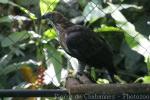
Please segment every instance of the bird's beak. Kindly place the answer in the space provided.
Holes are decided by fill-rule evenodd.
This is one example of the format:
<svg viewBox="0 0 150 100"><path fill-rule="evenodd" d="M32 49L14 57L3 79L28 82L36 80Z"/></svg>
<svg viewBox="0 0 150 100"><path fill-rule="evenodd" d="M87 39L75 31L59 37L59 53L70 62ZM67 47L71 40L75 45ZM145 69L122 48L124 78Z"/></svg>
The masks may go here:
<svg viewBox="0 0 150 100"><path fill-rule="evenodd" d="M43 15L39 18L42 19L46 19L51 18L52 14L51 13L47 13Z"/></svg>
<svg viewBox="0 0 150 100"><path fill-rule="evenodd" d="M44 19L48 19L51 18L51 13L47 13L43 15L42 16L37 18L37 19L35 20L40 21Z"/></svg>
<svg viewBox="0 0 150 100"><path fill-rule="evenodd" d="M45 20L50 18L51 17L51 13L47 13L39 17L38 16L36 20L39 24L41 21L41 20Z"/></svg>
<svg viewBox="0 0 150 100"><path fill-rule="evenodd" d="M48 23L47 23L49 27L52 27L51 23L49 23L50 19L51 21L52 15L49 11L49 13L47 13L43 15L42 16L37 18L36 20L39 22L41 22L41 20L48 20Z"/></svg>

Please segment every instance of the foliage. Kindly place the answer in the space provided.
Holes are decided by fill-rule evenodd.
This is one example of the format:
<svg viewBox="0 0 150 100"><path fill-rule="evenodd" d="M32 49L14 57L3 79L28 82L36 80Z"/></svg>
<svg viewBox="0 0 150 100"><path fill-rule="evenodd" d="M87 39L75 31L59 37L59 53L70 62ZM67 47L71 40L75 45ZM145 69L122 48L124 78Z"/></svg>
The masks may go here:
<svg viewBox="0 0 150 100"><path fill-rule="evenodd" d="M42 15L50 11L53 11L54 10L56 6L59 1L60 0L41 0L40 3L40 7L41 13Z"/></svg>
<svg viewBox="0 0 150 100"><path fill-rule="evenodd" d="M51 85L50 87L57 88L54 86L62 86L64 80L67 75L69 68L77 69L77 63L76 59L72 58L68 55L60 48L57 37L56 32L53 28L48 29L47 22L42 21L40 22L35 19L47 12L56 10L62 1L56 0L33 0L27 2L24 0L23 1L17 0L0 0L1 9L0 20L0 31L1 29L0 38L0 78L2 82L0 84L0 88L28 88L24 87L30 84L35 82L36 78L34 77L38 74L37 70L41 65L46 69L44 73L45 77L44 82L47 85ZM107 3L106 0L90 0L92 1L84 0L80 0L76 2L75 1L72 3L66 3L67 7L76 4L77 9L80 13L73 15L73 12L68 12L69 18L71 20L73 19L80 24L84 24L85 26L90 28L97 32L98 34L103 36L110 44L114 50L115 58L114 62L118 68L119 72L118 76L122 79L127 82L133 82L140 77L143 77L143 83L149 83L150 81L147 70L150 66L149 65L149 54L143 52L146 48L149 53L150 42L148 39L149 34L149 29L145 21L149 21L148 12L148 8L141 6L148 2L148 0L144 0L144 4L136 0L136 2L127 2L119 0L114 0L118 2L111 2ZM108 83L106 79L98 79L97 83ZM95 80L97 79L96 73L92 71L91 73ZM28 80L29 76L25 73L30 73L34 80ZM148 68L144 60L144 56L147 63ZM40 84L40 88L44 88L44 86ZM75 16L75 17L70 18L70 16ZM142 16L140 15L146 13L146 14ZM26 70L21 71L22 68ZM137 17L139 20L135 20Z"/></svg>

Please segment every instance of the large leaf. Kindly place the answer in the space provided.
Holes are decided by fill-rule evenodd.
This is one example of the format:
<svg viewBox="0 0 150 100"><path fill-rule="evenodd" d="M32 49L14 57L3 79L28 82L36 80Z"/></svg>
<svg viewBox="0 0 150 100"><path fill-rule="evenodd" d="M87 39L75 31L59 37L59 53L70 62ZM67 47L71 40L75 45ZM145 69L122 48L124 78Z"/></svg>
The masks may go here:
<svg viewBox="0 0 150 100"><path fill-rule="evenodd" d="M21 32L16 32L12 33L7 37L3 39L1 43L2 47L6 47L16 44L16 43L26 39L29 38L30 35L29 34L27 31L23 31Z"/></svg>
<svg viewBox="0 0 150 100"><path fill-rule="evenodd" d="M53 11L59 1L60 0L40 0L40 5L41 13L42 15L48 12L49 12Z"/></svg>
<svg viewBox="0 0 150 100"><path fill-rule="evenodd" d="M63 49L59 49L59 53L60 51L68 60L68 65L64 67L66 68L73 69L75 73L77 72L79 68L78 69L79 65L78 60L75 58L66 53ZM65 63L65 62L64 61L64 63Z"/></svg>
<svg viewBox="0 0 150 100"><path fill-rule="evenodd" d="M137 75L142 76L148 73L148 68L147 70L146 63L144 61L144 56L138 53L130 48L127 43L124 42L122 45L121 50L121 54L124 54L125 59L124 64L125 64L125 68L130 72Z"/></svg>
<svg viewBox="0 0 150 100"><path fill-rule="evenodd" d="M143 79L143 83L148 84L150 84L150 76L145 76Z"/></svg>
<svg viewBox="0 0 150 100"><path fill-rule="evenodd" d="M48 30L44 32L44 36L50 39L51 40L55 38L56 38L56 31L52 28L50 29L48 29Z"/></svg>
<svg viewBox="0 0 150 100"><path fill-rule="evenodd" d="M83 15L86 19L85 22L89 21L92 22L98 19L99 18L106 16L105 15L105 13L101 10L99 9L102 9L101 5L96 5L95 3L91 2L90 1L84 9L83 14Z"/></svg>
<svg viewBox="0 0 150 100"><path fill-rule="evenodd" d="M99 32L99 35L103 36L109 43L113 49L114 55L114 63L116 67L117 65L117 68L116 68L118 72L121 72L123 68L125 72L123 72L127 74L124 75L123 73L119 74L122 78L129 81L129 80L132 81L130 80L134 81L131 79L135 79L138 77L132 77L135 76L145 76L143 75L147 74L148 70L147 71L146 63L144 61L144 57L138 53L132 50L128 45L125 40L124 31L118 28L113 27L103 26L103 27L96 30L96 32ZM124 77L128 75L129 75L128 77ZM130 75L131 74L133 75Z"/></svg>
<svg viewBox="0 0 150 100"><path fill-rule="evenodd" d="M103 17L107 14L108 14L112 13L112 15L115 10L120 10L127 9L132 7L137 9L141 9L142 8L135 5L124 4L118 5L113 5L117 8L113 9L111 6L105 7L107 8L102 8L102 3L101 2L97 0L92 0L94 1L89 2L84 9L83 14L84 18L85 16L86 18L85 22L89 21L91 23L99 18Z"/></svg>
<svg viewBox="0 0 150 100"><path fill-rule="evenodd" d="M4 16L6 17L1 17L0 19L0 23L8 22L8 23L12 22L12 19L8 16Z"/></svg>
<svg viewBox="0 0 150 100"><path fill-rule="evenodd" d="M54 85L58 86L61 79L62 63L63 65L62 61L62 57L60 53L61 52L56 51L58 50L52 47L47 45L45 49L44 47L44 51L46 62L48 69L46 75L48 75L50 83L51 82L53 82Z"/></svg>
<svg viewBox="0 0 150 100"><path fill-rule="evenodd" d="M132 37L128 34L125 34L125 39L127 43L128 43L130 47L136 47L138 44L138 42L134 40L134 37Z"/></svg>
<svg viewBox="0 0 150 100"><path fill-rule="evenodd" d="M123 15L117 8L117 7L112 4L108 4L110 5L110 7L115 11L111 14L112 16L116 22L116 25L121 28L127 33L125 34L129 34L133 39L134 37L134 41L137 41L139 45L138 44L135 48L134 46L134 50L135 50L146 57L147 58L148 56L146 52L145 54L145 51L146 49L149 54L150 50L150 41L138 32L137 32L135 27L132 23L128 22L128 21ZM131 46L130 43L129 45Z"/></svg>

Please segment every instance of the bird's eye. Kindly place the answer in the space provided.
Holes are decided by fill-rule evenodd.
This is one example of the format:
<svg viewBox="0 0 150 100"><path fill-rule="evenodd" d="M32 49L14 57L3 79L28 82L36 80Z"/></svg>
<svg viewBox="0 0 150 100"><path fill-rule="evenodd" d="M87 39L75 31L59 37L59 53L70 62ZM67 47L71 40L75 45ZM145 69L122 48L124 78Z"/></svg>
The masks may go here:
<svg viewBox="0 0 150 100"><path fill-rule="evenodd" d="M52 16L51 14L50 19L53 20L54 18L53 14Z"/></svg>

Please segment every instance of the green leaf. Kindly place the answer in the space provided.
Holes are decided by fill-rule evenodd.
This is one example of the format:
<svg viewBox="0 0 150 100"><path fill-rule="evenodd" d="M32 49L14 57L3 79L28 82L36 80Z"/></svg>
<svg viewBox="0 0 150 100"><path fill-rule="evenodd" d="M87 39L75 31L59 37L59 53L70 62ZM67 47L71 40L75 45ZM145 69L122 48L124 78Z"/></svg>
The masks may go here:
<svg viewBox="0 0 150 100"><path fill-rule="evenodd" d="M100 6L102 5L102 1L100 0L92 0L93 3Z"/></svg>
<svg viewBox="0 0 150 100"><path fill-rule="evenodd" d="M128 21L123 15L117 8L115 5L109 3L110 6L114 11L111 15L116 22L116 25L121 28L121 29L125 31L126 34L128 34L133 38L135 39L133 40L138 42L138 45L133 49L135 50L146 57L147 57L147 55L143 49L144 48L149 52L150 52L150 48L149 50L150 45L150 41L138 32L137 31L135 27L132 23L128 22Z"/></svg>
<svg viewBox="0 0 150 100"><path fill-rule="evenodd" d="M96 5L95 3L92 2L90 2L86 5L86 7L84 8L84 10L83 10L83 16L87 17L85 19L87 20L85 20L87 22L87 21L90 21L91 24L94 21L97 20L98 18L103 17L105 16L105 13L99 9L102 8L100 5ZM99 6L97 7L97 6ZM98 7L100 7L98 8Z"/></svg>
<svg viewBox="0 0 150 100"><path fill-rule="evenodd" d="M149 85L150 81L150 76L145 76L143 79L143 83L148 83Z"/></svg>
<svg viewBox="0 0 150 100"><path fill-rule="evenodd" d="M43 48L38 48L36 51L36 57L38 61L43 61L45 57L44 57L43 53L44 55Z"/></svg>
<svg viewBox="0 0 150 100"><path fill-rule="evenodd" d="M114 11L111 15L116 22L116 25L124 30L126 33L131 34L131 36L136 36L138 33L135 29L134 25L127 21L127 20L123 15L117 8L116 6L110 3L108 4L110 5L112 12L114 9Z"/></svg>
<svg viewBox="0 0 150 100"><path fill-rule="evenodd" d="M119 28L110 26L102 26L102 28L94 29L95 32L122 32L124 31Z"/></svg>
<svg viewBox="0 0 150 100"><path fill-rule="evenodd" d="M49 77L53 78L55 80L52 80L55 85L58 85L58 81L59 83L61 79L62 63L63 65L62 61L62 57L61 53L57 51L58 50L52 47L47 45L44 50L45 50L45 54L47 61L46 59L47 62L46 63L48 67L52 70L54 70L54 72L49 73ZM52 66L51 64L52 62Z"/></svg>
<svg viewBox="0 0 150 100"><path fill-rule="evenodd" d="M9 16L5 16L0 18L0 23L8 22L8 23L12 22L12 18L11 20Z"/></svg>
<svg viewBox="0 0 150 100"><path fill-rule="evenodd" d="M103 36L105 40L107 40L111 46L113 50L113 51L118 52L120 51L120 46L121 48L122 43L124 40L124 31L116 27L108 26L102 26L102 28L95 29L93 30L99 34L97 35Z"/></svg>
<svg viewBox="0 0 150 100"><path fill-rule="evenodd" d="M125 73L131 73L135 75L142 76L147 73L147 69L146 65L144 61L144 57L138 53L132 50L128 45L125 40L125 38L128 38L124 36L125 35L123 34L128 35L128 34L124 32L125 31L119 28L106 26L103 26L103 27L96 30L95 28L95 31L99 33L99 35L103 36L105 40L107 40L111 46L114 52L114 63L117 67L118 70L122 68L126 69L127 72ZM129 41L131 46L131 42L133 41ZM127 80L126 78L125 80ZM131 39L131 36L130 37ZM117 66L118 65L120 66Z"/></svg>
<svg viewBox="0 0 150 100"><path fill-rule="evenodd" d="M13 54L14 53L10 52L9 53L5 55L1 58L0 59L0 70L2 70L4 66L5 66L12 60Z"/></svg>
<svg viewBox="0 0 150 100"><path fill-rule="evenodd" d="M60 53L61 52L58 52L55 48L49 47L48 50L49 48L49 53L51 53L51 57L52 58L50 58L54 66L57 79L60 81L61 73L60 75L62 68L62 57ZM52 51L53 52L51 52L51 51Z"/></svg>
<svg viewBox="0 0 150 100"><path fill-rule="evenodd" d="M36 18L35 14L31 13L30 11L23 7L11 1L9 1L9 4L13 6L17 7L21 10L23 11L27 14L28 14L31 19L36 19Z"/></svg>
<svg viewBox="0 0 150 100"><path fill-rule="evenodd" d="M0 0L0 3L7 4L9 1L10 0Z"/></svg>
<svg viewBox="0 0 150 100"><path fill-rule="evenodd" d="M78 1L82 8L86 6L85 5L89 2L86 0L78 0Z"/></svg>
<svg viewBox="0 0 150 100"><path fill-rule="evenodd" d="M98 84L109 84L109 81L105 79L100 79L100 78L95 82Z"/></svg>
<svg viewBox="0 0 150 100"><path fill-rule="evenodd" d="M135 38L131 37L127 32L125 35L125 39L129 46L132 48L138 45L138 42L133 39Z"/></svg>
<svg viewBox="0 0 150 100"><path fill-rule="evenodd" d="M91 24L94 20L95 21L99 18L103 17L107 14L111 14L109 13L113 14L115 10L119 10L127 9L132 7L137 9L141 9L143 7L138 7L140 6L126 4L116 5L109 3L109 6L105 8L102 8L102 2L101 2L98 0L92 0L92 2L89 2L84 9L83 14L86 18L84 19L86 19L85 22L89 21ZM117 16L117 17L118 21L119 19L123 20L121 19L124 17ZM112 4L115 8L115 9L112 7ZM118 19L118 17L119 17L121 18Z"/></svg>
<svg viewBox="0 0 150 100"><path fill-rule="evenodd" d="M49 38L50 40L56 38L56 31L52 28L50 29L49 29L44 32L44 36Z"/></svg>
<svg viewBox="0 0 150 100"><path fill-rule="evenodd" d="M144 56L133 50L129 47L127 43L123 42L122 47L121 45L120 51L121 55L125 57L123 57L124 61L123 63L125 67L125 69L128 71L125 73L131 73L135 75L142 76L143 76L148 73L148 70L145 62L144 61ZM125 76L124 78L126 78Z"/></svg>
<svg viewBox="0 0 150 100"><path fill-rule="evenodd" d="M92 66L91 70L91 74L92 78L96 81L96 73L94 68Z"/></svg>
<svg viewBox="0 0 150 100"><path fill-rule="evenodd" d="M56 6L58 4L59 0L40 0L40 5L41 13L42 15L46 13L47 12L52 12Z"/></svg>
<svg viewBox="0 0 150 100"><path fill-rule="evenodd" d="M7 37L3 39L1 43L2 47L6 47L16 44L16 43L26 39L29 38L30 35L29 34L27 31L23 31L21 32L16 32L12 33Z"/></svg>
<svg viewBox="0 0 150 100"><path fill-rule="evenodd" d="M150 54L146 60L147 62L148 72L150 76Z"/></svg>

